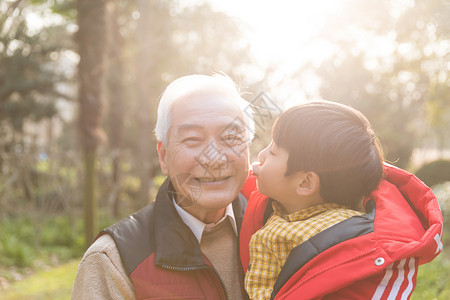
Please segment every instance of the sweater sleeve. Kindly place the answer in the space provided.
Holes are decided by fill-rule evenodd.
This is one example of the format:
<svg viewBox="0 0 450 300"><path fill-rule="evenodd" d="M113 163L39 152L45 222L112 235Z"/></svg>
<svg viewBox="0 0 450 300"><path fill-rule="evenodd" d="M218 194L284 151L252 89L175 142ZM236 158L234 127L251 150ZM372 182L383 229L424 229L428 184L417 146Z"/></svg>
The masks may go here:
<svg viewBox="0 0 450 300"><path fill-rule="evenodd" d="M133 284L127 275L125 270L122 264L118 250L112 238L108 235L103 235L92 244L85 254L79 266L73 288L72 295L72 300L81 299L135 299Z"/></svg>

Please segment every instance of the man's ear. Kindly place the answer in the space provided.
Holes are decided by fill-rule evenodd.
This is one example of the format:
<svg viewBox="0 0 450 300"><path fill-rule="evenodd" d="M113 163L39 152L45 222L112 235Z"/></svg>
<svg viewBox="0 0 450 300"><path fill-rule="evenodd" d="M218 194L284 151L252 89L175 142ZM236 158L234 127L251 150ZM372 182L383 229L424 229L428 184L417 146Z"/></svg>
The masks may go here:
<svg viewBox="0 0 450 300"><path fill-rule="evenodd" d="M160 166L162 171L164 175L168 175L168 171L166 163L166 152L167 154L166 147L161 143L163 142L157 142L157 149L159 160Z"/></svg>
<svg viewBox="0 0 450 300"><path fill-rule="evenodd" d="M320 179L317 173L310 171L305 173L301 172L299 173L298 178L296 190L297 194L301 196L310 196L314 194L319 191L320 185Z"/></svg>

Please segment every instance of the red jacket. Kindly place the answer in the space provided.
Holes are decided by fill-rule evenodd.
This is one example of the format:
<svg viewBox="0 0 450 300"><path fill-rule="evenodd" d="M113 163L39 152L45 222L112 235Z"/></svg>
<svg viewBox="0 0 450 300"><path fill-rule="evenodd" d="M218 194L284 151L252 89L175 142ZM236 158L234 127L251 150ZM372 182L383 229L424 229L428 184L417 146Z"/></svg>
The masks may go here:
<svg viewBox="0 0 450 300"><path fill-rule="evenodd" d="M133 283L136 299L228 299L222 281L213 266L201 251L199 243L192 232L179 216L172 202L169 191L173 188L168 178L160 188L155 201L139 211L104 230L100 235L106 233L112 236L118 248L122 262L128 275ZM247 200L241 193L233 202L233 209L238 230L242 222ZM241 278L243 284L243 273Z"/></svg>
<svg viewBox="0 0 450 300"><path fill-rule="evenodd" d="M385 165L385 178L365 203L367 213L362 216L356 216L339 223L320 233L293 249L276 282L272 298L279 299L386 299L408 299L415 286L418 266L434 259L442 250L442 238L443 220L437 199L429 188L413 175L403 170ZM271 212L271 205L267 205L270 199L254 190L249 200L240 235L241 257L244 270L248 269L249 259L248 245L252 234L263 226Z"/></svg>

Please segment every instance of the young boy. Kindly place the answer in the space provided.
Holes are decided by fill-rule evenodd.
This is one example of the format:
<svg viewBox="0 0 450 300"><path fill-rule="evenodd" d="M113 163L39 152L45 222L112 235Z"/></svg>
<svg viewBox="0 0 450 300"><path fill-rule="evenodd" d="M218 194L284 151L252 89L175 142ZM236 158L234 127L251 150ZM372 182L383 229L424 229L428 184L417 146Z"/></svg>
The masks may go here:
<svg viewBox="0 0 450 300"><path fill-rule="evenodd" d="M384 272L388 259L383 257L370 258L370 267L365 267L360 261L361 272L349 263L360 258L387 252L375 249L383 243L375 240L372 247L369 242L365 242L371 249L358 252L359 245L336 250L335 261L328 263L329 257L310 274L302 268L308 261L329 248L318 249L318 245L330 243L329 247L360 236L373 239L368 233L373 232L375 213L364 215L363 202L377 188L383 176L382 150L366 117L357 110L341 104L325 101L316 101L294 107L282 113L274 124L271 144L258 155L259 164L253 166L259 191L270 199L267 206L272 205L273 213L263 227L253 234L249 245L250 263L245 278L245 287L251 299L273 299L283 286L283 299L310 298L299 288L308 283L313 283L321 277L332 276L305 290L308 294L322 296L373 274L368 283L361 281L361 291L381 293L387 288L377 288L379 282L390 283ZM411 239L411 234L415 240L424 227L405 202L398 211L411 226L407 237L398 238L405 244ZM242 232L248 231L249 216L255 209L254 193L250 199L241 233L241 245L246 245ZM410 282L415 282L415 259L413 258L407 265L405 275ZM364 292L348 289L339 296L362 299L367 297ZM313 253L299 268L300 272L293 266L298 263L298 257L307 256ZM296 247L297 260L286 262L291 251ZM296 277L288 290L283 284L295 274ZM404 287L406 298L415 286L411 284ZM442 216L437 214L434 221L442 227ZM431 196L426 199L436 208L437 200ZM311 238L317 236L322 241L311 243ZM326 230L341 222L335 231ZM352 257L339 260L342 253ZM280 284L279 274L282 270L284 278ZM344 273L333 273L340 266ZM262 224L253 226L256 231ZM244 266L246 257L241 254ZM428 243L432 242L433 238L428 238ZM325 231L329 234L323 238ZM373 271L372 265L378 269ZM357 232L354 236L350 231Z"/></svg>

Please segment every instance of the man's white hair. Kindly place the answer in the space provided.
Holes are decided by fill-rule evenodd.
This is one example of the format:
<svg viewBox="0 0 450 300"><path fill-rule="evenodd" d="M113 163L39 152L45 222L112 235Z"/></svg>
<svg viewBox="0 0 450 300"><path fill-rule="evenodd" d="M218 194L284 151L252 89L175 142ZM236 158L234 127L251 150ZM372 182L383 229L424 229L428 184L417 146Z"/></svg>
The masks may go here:
<svg viewBox="0 0 450 300"><path fill-rule="evenodd" d="M162 142L163 146L167 146L168 140L168 134L171 124L171 112L172 106L177 100L203 92L216 92L221 95L226 96L230 101L234 101L239 107L243 115L243 121L247 131L248 143L253 139L255 131L255 127L252 110L249 103L241 97L237 86L232 79L225 75L219 74L214 74L213 76L203 75L190 75L181 77L175 80L167 86L161 97L158 107L155 134L158 142Z"/></svg>

